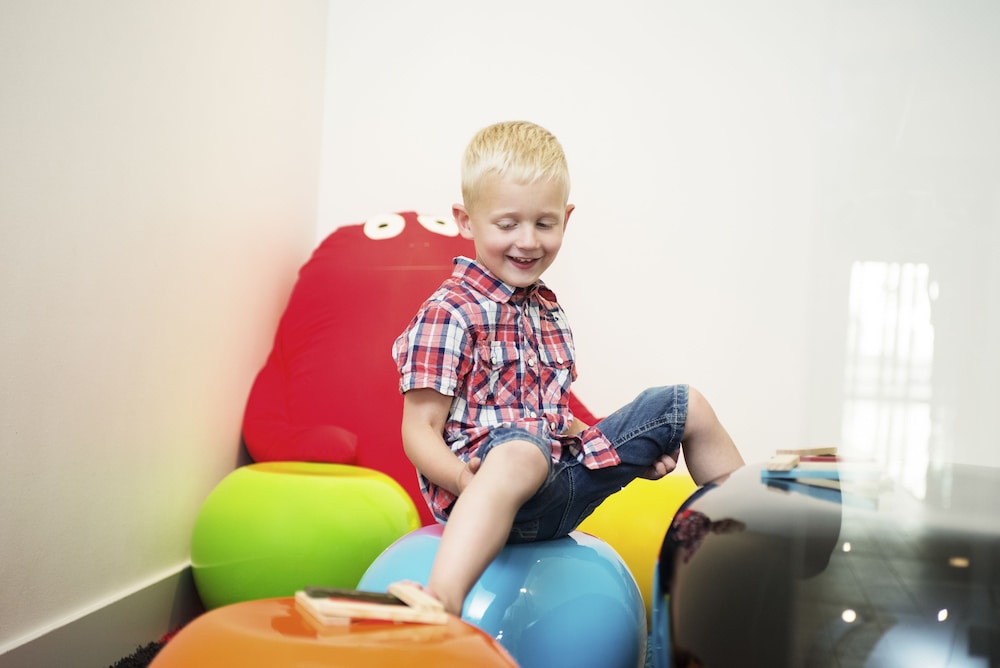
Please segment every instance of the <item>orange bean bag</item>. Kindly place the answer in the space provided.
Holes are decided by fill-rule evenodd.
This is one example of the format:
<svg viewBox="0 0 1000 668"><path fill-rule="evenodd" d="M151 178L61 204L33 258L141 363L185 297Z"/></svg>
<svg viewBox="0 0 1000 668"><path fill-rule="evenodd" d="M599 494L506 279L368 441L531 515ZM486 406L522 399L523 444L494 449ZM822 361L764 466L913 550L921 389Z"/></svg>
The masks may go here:
<svg viewBox="0 0 1000 668"><path fill-rule="evenodd" d="M393 666L432 666L436 668L517 668L517 664L499 644L479 629L453 617L444 625L396 624L390 622L358 621L340 626L320 626L298 610L293 598L275 598L237 603L208 612L191 622L163 647L151 664L151 668L217 668L221 666L239 666L243 668L314 668L318 666L337 666L341 668L373 668Z"/></svg>

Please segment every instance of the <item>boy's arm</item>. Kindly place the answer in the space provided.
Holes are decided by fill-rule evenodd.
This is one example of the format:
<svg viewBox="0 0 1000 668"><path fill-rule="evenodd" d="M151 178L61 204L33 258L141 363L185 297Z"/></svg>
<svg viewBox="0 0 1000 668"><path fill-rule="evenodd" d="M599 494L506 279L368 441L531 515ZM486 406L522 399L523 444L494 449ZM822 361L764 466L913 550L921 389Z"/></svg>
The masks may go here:
<svg viewBox="0 0 1000 668"><path fill-rule="evenodd" d="M458 496L478 468L478 459L465 465L450 449L443 438L444 430L453 398L431 389L422 388L407 391L404 395L403 415L401 428L404 451L417 470L433 483Z"/></svg>

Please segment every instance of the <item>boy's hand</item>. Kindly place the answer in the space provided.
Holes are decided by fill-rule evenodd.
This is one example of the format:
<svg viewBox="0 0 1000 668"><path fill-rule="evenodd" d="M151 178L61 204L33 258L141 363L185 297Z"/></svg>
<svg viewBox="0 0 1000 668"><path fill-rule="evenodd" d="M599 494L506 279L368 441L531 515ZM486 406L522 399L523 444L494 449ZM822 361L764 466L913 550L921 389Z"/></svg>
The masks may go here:
<svg viewBox="0 0 1000 668"><path fill-rule="evenodd" d="M461 494L471 481L480 468L481 462L481 458L475 457L468 461L460 471L457 485L458 493Z"/></svg>
<svg viewBox="0 0 1000 668"><path fill-rule="evenodd" d="M649 467L641 477L650 480L657 480L665 476L671 472L676 468L677 464L676 460L671 455L662 455L653 465Z"/></svg>

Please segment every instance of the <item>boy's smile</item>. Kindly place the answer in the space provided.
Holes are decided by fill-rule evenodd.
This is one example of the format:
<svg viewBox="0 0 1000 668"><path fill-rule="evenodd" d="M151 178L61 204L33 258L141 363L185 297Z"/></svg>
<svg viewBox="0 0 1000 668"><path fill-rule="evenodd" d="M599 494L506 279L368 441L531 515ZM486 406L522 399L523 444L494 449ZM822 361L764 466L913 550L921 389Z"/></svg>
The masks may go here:
<svg viewBox="0 0 1000 668"><path fill-rule="evenodd" d="M498 279L514 287L528 287L536 282L555 259L560 249L566 225L574 207L566 204L566 194L562 184L549 180L521 183L508 178L493 176L484 179L475 202L468 206L454 205L453 212L462 237L473 239L476 250L476 260Z"/></svg>

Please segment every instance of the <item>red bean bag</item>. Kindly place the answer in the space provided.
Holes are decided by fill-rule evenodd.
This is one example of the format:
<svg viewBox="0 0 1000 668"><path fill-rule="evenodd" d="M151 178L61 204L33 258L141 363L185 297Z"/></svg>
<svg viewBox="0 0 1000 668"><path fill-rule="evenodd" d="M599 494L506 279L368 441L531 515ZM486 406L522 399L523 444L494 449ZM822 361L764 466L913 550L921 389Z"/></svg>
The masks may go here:
<svg viewBox="0 0 1000 668"><path fill-rule="evenodd" d="M391 356L391 345L422 303L452 271L452 259L458 255L474 256L473 242L460 237L452 220L406 212L376 217L362 224L340 227L327 237L303 266L279 324L271 352L251 388L243 423L243 440L254 461L303 461L351 464L381 471L399 482L412 497L425 524L433 521L419 492L415 471L403 452L400 437L402 399L398 389L398 375ZM596 419L574 398L573 410L580 419L591 424Z"/></svg>

